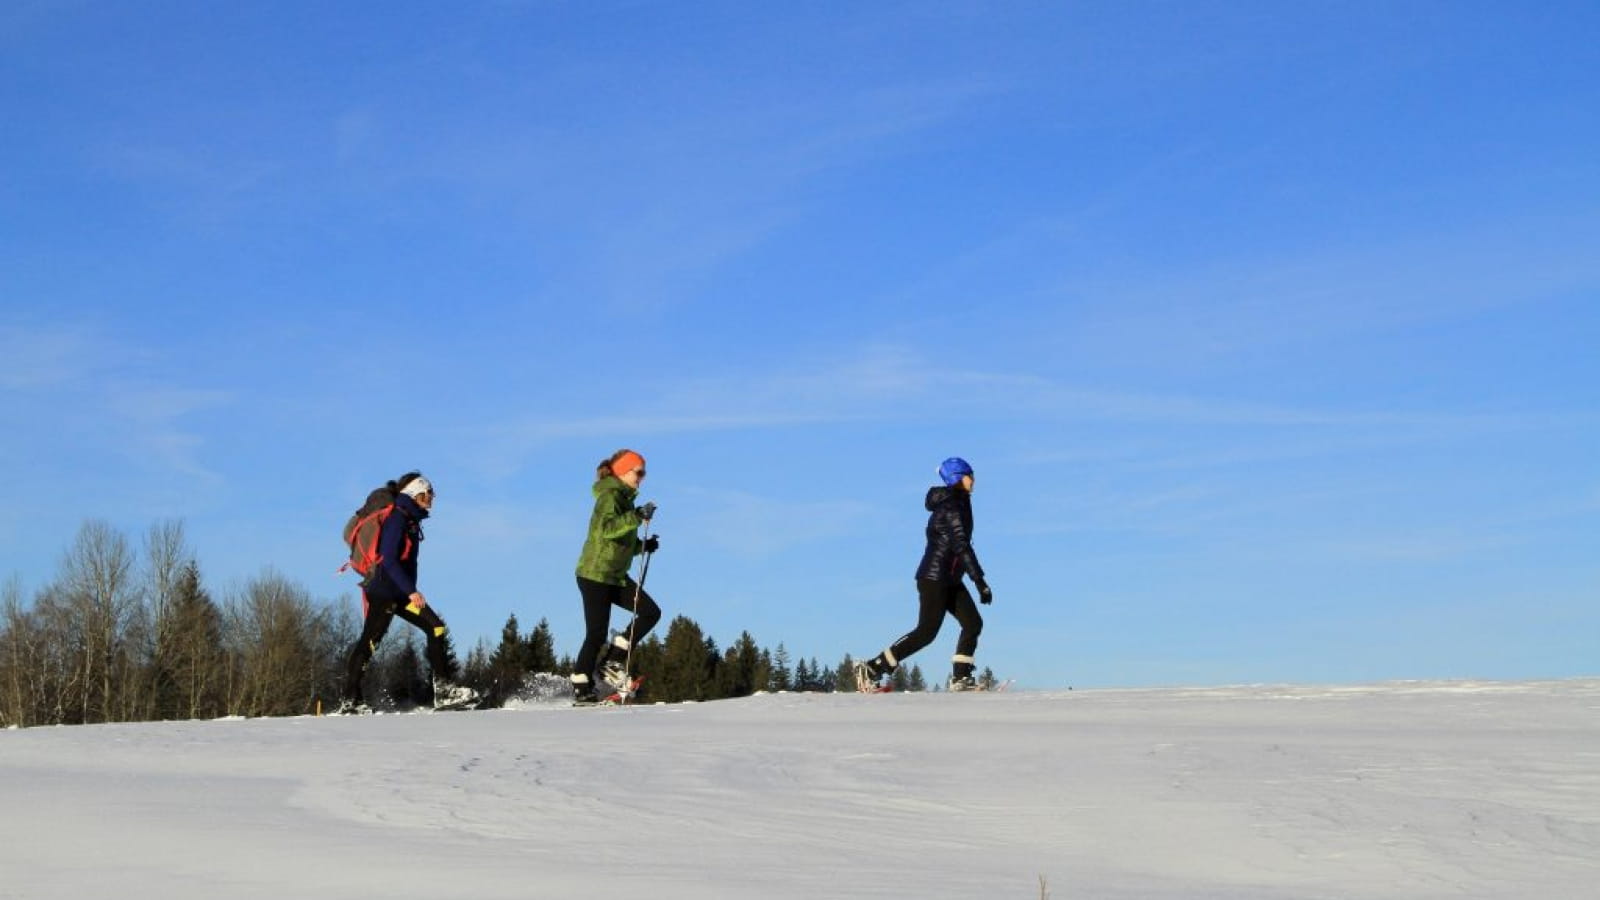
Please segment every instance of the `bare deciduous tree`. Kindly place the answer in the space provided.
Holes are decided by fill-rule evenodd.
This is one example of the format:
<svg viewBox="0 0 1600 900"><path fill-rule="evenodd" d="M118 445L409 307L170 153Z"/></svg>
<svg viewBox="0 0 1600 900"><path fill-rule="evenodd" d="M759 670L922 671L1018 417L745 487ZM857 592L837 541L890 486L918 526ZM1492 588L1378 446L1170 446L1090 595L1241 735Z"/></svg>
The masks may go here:
<svg viewBox="0 0 1600 900"><path fill-rule="evenodd" d="M126 538L103 521L88 521L80 529L77 538L62 560L55 593L64 615L59 624L65 628L70 645L77 651L72 695L66 698L73 708L70 713L77 722L109 721L118 713L117 680L131 668L125 643L126 629L139 598L133 579L134 559Z"/></svg>
<svg viewBox="0 0 1600 900"><path fill-rule="evenodd" d="M328 608L315 605L306 590L270 570L249 581L228 603L226 632L231 681L227 712L237 715L285 715L311 712L319 696L332 695L329 684L332 667L330 661L339 643Z"/></svg>
<svg viewBox="0 0 1600 900"><path fill-rule="evenodd" d="M0 591L0 726L25 726L39 723L34 701L40 691L36 679L39 644L34 617L22 606L20 581L13 576Z"/></svg>

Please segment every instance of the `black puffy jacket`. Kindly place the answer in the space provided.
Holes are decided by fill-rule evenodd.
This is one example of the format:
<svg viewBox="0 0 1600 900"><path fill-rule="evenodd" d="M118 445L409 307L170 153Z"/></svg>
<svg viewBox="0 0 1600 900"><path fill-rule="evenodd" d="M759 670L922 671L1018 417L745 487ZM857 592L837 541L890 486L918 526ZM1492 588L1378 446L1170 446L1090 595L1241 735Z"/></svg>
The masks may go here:
<svg viewBox="0 0 1600 900"><path fill-rule="evenodd" d="M926 549L916 574L918 580L933 581L960 580L963 571L977 584L982 582L984 574L971 544L973 525L971 498L967 491L952 487L936 486L929 489L924 503L930 514L926 530Z"/></svg>

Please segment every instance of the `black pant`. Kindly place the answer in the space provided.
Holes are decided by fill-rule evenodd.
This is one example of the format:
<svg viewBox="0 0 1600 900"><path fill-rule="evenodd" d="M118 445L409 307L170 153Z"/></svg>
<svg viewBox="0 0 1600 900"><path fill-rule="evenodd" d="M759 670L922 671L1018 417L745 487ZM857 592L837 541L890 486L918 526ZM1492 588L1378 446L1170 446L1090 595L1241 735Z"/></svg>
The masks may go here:
<svg viewBox="0 0 1600 900"><path fill-rule="evenodd" d="M424 631L427 639L426 654L433 677L450 678L454 676L443 638L448 628L430 605L415 614L406 608L407 598L392 600L364 596L367 612L362 634L352 649L349 657L344 695L349 699L361 699L361 680L380 642L396 616Z"/></svg>
<svg viewBox="0 0 1600 900"><path fill-rule="evenodd" d="M590 675L595 671L600 651L608 636L611 606L617 606L635 613L630 633L634 642L642 640L659 622L661 610L652 598L630 576L622 586L605 584L578 576L576 580L582 598L586 630L584 640L574 664L574 674ZM636 594L638 598L637 610L633 605Z"/></svg>
<svg viewBox="0 0 1600 900"><path fill-rule="evenodd" d="M954 651L957 655L970 657L975 653L983 621L973 597L961 580L933 581L917 580L920 610L917 625L893 644L889 651L898 663L930 644L937 637L946 613L954 616L962 628Z"/></svg>

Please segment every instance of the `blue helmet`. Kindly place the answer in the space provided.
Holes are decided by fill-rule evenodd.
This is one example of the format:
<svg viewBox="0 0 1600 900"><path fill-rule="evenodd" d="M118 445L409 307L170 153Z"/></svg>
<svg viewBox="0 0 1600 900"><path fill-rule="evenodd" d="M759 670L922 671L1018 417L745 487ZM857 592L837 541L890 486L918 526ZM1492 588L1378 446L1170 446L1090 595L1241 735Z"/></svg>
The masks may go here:
<svg viewBox="0 0 1600 900"><path fill-rule="evenodd" d="M966 461L959 457L951 457L942 462L938 469L938 474L945 485L952 486L960 482L963 477L974 473L972 466Z"/></svg>

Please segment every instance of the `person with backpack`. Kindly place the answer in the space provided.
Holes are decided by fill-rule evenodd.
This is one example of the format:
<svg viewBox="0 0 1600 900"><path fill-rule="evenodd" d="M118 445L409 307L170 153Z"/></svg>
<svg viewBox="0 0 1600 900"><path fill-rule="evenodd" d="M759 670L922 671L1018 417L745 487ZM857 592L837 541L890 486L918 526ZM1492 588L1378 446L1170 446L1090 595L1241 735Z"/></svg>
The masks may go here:
<svg viewBox="0 0 1600 900"><path fill-rule="evenodd" d="M626 663L632 645L650 633L660 619L661 610L649 594L628 574L635 556L654 553L660 544L657 535L642 540L637 531L654 517L655 503L634 506L641 480L646 477L646 460L633 450L623 448L598 464L592 490L594 503L586 537L576 569L576 579L583 605L586 631L570 677L577 706L599 703L598 681L618 692L628 689ZM613 605L634 613L629 628L606 640ZM606 654L600 659L602 643Z"/></svg>
<svg viewBox="0 0 1600 900"><path fill-rule="evenodd" d="M444 641L448 628L418 587L418 556L423 538L422 521L429 517L436 496L431 481L415 470L373 491L346 527L345 537L352 550L351 564L362 574L363 631L349 654L344 695L337 714L369 712L362 695L363 675L395 616L422 630L426 637L426 656L431 670L435 708L468 705L478 697L473 689L455 683L456 665Z"/></svg>
<svg viewBox="0 0 1600 900"><path fill-rule="evenodd" d="M981 689L973 675L977 643L984 623L972 596L962 581L963 574L971 579L979 594L979 602L986 605L992 601L992 593L971 543L973 524L971 500L975 476L973 468L963 458L951 457L937 468L942 484L929 488L924 503L930 514L925 530L926 547L916 574L920 610L916 626L871 660L854 664L858 691L875 691L884 677L892 674L906 658L927 646L936 638L946 614L954 616L961 627L954 655L952 673L947 686L950 691L968 691Z"/></svg>

